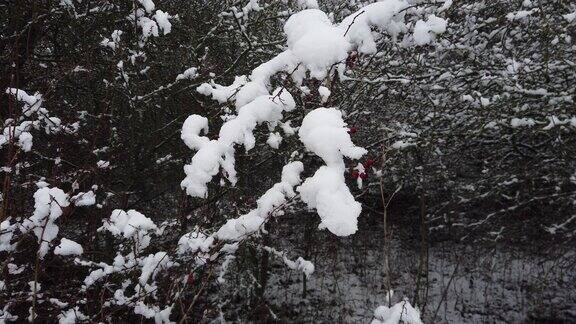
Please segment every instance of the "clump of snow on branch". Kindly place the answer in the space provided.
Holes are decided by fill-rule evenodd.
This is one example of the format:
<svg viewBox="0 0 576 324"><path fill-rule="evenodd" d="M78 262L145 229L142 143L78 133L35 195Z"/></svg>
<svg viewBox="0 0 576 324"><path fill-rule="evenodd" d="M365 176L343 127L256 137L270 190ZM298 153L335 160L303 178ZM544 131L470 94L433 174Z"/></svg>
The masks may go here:
<svg viewBox="0 0 576 324"><path fill-rule="evenodd" d="M187 69L182 73L177 75L176 80L176 81L188 79L193 79L197 77L198 76L198 72L196 67L191 67Z"/></svg>
<svg viewBox="0 0 576 324"><path fill-rule="evenodd" d="M257 235L262 230L265 223L273 216L280 215L282 207L292 198L297 196L293 188L301 183L300 175L304 168L302 162L295 161L287 164L283 167L281 181L275 184L257 200L257 207L246 214L230 219L213 234L208 236L197 229L181 237L178 243L177 254L188 254L193 255L197 265L205 264L207 260L211 259L212 248L216 246L216 240L234 242L225 244L220 248L218 253L226 255L218 278L218 282L224 282L224 276L230 262L234 259L233 255L238 248L239 243L253 235ZM292 269L303 271L308 277L314 270L314 264L299 257L295 262L283 257L284 262Z"/></svg>
<svg viewBox="0 0 576 324"><path fill-rule="evenodd" d="M59 231L59 229L55 222L63 213L63 208L69 206L68 195L58 188L52 188L44 187L37 190L34 195L35 202L33 215L22 223L23 228L27 231L33 231L40 245L38 254L41 259L46 255L49 249L51 241L55 239Z"/></svg>
<svg viewBox="0 0 576 324"><path fill-rule="evenodd" d="M423 45L431 43L436 36L445 32L447 24L446 20L445 20L434 15L430 15L426 21L422 20L417 21L414 30L414 40L417 45Z"/></svg>
<svg viewBox="0 0 576 324"><path fill-rule="evenodd" d="M173 18L171 15L158 9L153 17L156 21L161 31L162 29L163 35L165 35L171 32L172 25L168 19Z"/></svg>
<svg viewBox="0 0 576 324"><path fill-rule="evenodd" d="M76 323L80 321L88 321L90 317L88 317L81 312L78 306L75 307L70 309L58 315L59 323L60 324L72 324Z"/></svg>
<svg viewBox="0 0 576 324"><path fill-rule="evenodd" d="M190 116L184 123L181 136L187 146L197 151L190 164L184 166L186 177L181 184L189 195L197 197L207 197L207 184L220 170L220 166L225 171L227 178L232 184L236 184L236 172L234 168L234 155L235 151L234 144L243 145L247 151L253 148L255 144L255 139L253 132L257 125L264 123L275 125L281 120L283 111L292 111L295 107L294 100L289 92L279 87L272 95L265 95L259 96L249 103L238 109L238 114L235 118L228 121L221 127L218 139L212 140L200 135L201 131L207 132L208 128L207 119L196 115Z"/></svg>
<svg viewBox="0 0 576 324"><path fill-rule="evenodd" d="M49 116L49 112L46 108L42 107L43 100L41 94L37 93L30 95L23 90L14 88L6 88L5 93L14 97L14 99L22 104L22 116L16 120L12 119L7 119L4 123L4 127L0 137L0 148L12 140L25 152L31 151L33 144L33 136L31 133L32 130L39 130L43 128L46 134L58 133L63 127L59 118ZM25 120L32 116L36 114L35 120ZM68 131L72 131L72 128L66 127Z"/></svg>
<svg viewBox="0 0 576 324"><path fill-rule="evenodd" d="M321 97L321 102L324 103L327 101L331 93L331 92L328 88L324 86L320 86L318 89L319 93Z"/></svg>
<svg viewBox="0 0 576 324"><path fill-rule="evenodd" d="M118 47L121 40L121 36L124 32L120 30L114 30L111 35L111 38L104 38L100 44L103 46L108 47L114 50Z"/></svg>
<svg viewBox="0 0 576 324"><path fill-rule="evenodd" d="M204 253L208 253L213 245L214 241L214 236L207 236L203 233L199 231L194 231L184 235L179 239L177 252L179 254L183 254L187 253L192 254L199 252Z"/></svg>
<svg viewBox="0 0 576 324"><path fill-rule="evenodd" d="M344 165L343 156L354 159L358 159L368 151L355 145L352 141L346 124L343 120L341 111L335 108L317 108L306 115L298 132L301 142L305 145L306 149L314 153L324 160L328 166L343 169Z"/></svg>
<svg viewBox="0 0 576 324"><path fill-rule="evenodd" d="M368 151L354 145L340 111L334 108L319 108L309 113L303 120L299 133L300 139L307 149L323 159L326 165L321 167L312 177L307 179L297 190L301 195L301 199L311 208L315 208L322 220L321 227L326 228L331 232L339 236L345 236L355 233L357 229L357 218L361 212L361 204L355 201L346 184L344 177L345 168L343 157L358 159Z"/></svg>
<svg viewBox="0 0 576 324"><path fill-rule="evenodd" d="M420 312L411 305L408 300L404 300L398 303L397 303L390 307L386 306L380 306L375 310L374 315L374 320L370 323L375 324L396 324L400 323L413 324L421 324L423 323L420 317Z"/></svg>
<svg viewBox="0 0 576 324"><path fill-rule="evenodd" d="M16 231L17 226L16 224L12 224L10 223L10 219L6 219L0 223L0 252L7 251L12 251L16 248L15 244L10 243L13 237L15 229Z"/></svg>
<svg viewBox="0 0 576 324"><path fill-rule="evenodd" d="M207 96L211 96L215 100L221 103L227 102L229 100L240 90L242 86L246 84L247 80L245 76L237 76L232 84L228 86L223 86L212 82L211 84L207 83L201 84L196 90L200 93ZM260 94L268 94L267 90Z"/></svg>
<svg viewBox="0 0 576 324"><path fill-rule="evenodd" d="M281 258L283 261L290 269L300 271L304 273L306 277L310 277L314 272L315 268L313 263L299 256L295 261L290 260L286 255L286 254L273 248L265 246L264 249L269 252Z"/></svg>
<svg viewBox="0 0 576 324"><path fill-rule="evenodd" d="M133 305L134 313L149 318L154 318L157 323L168 323L172 307L168 306L163 309L155 305L148 305L141 300L141 295L149 295L152 300L157 299L155 292L157 288L156 278L160 272L167 270L175 265L167 251L161 251L147 255L140 255L140 253L149 246L151 238L151 232L158 230L157 226L146 216L134 210L123 211L118 209L113 211L109 219L105 221L99 231L107 230L116 236L128 239L128 244L124 246L125 250L130 251L127 255L117 254L112 263L83 261L78 259L74 260L80 265L97 267L85 277L83 289L87 289L95 283L103 278L116 273L122 274L136 271L140 272L136 284L129 280L124 281L121 287L114 292L114 297L110 302L117 305ZM134 292L132 296L125 295L131 285Z"/></svg>
<svg viewBox="0 0 576 324"><path fill-rule="evenodd" d="M55 248L54 253L54 254L59 255L67 256L72 255L80 255L84 253L82 246L76 242L65 238L62 238L59 245Z"/></svg>
<svg viewBox="0 0 576 324"><path fill-rule="evenodd" d="M377 50L372 27L374 27L386 32L394 39L402 32L407 32L407 27L404 21L405 9L409 6L408 2L403 0L386 0L371 4L366 6L344 19L339 26L340 30L345 32L349 42L357 48L360 53L369 54L373 54Z"/></svg>
<svg viewBox="0 0 576 324"><path fill-rule="evenodd" d="M144 285L151 279L155 279L156 275L162 270L166 269L172 266L173 264L168 256L167 252L162 251L155 254L151 254L146 257L140 262L142 267L141 274L139 278L139 284Z"/></svg>
<svg viewBox="0 0 576 324"><path fill-rule="evenodd" d="M259 198L257 202L257 208L244 215L237 218L228 220L216 233L216 237L221 240L237 241L259 231L261 227L269 217L273 215L277 208L285 203L287 198L294 197L295 193L293 187L301 183L300 174L304 168L302 162L296 161L288 164L283 168L281 182L277 183Z"/></svg>
<svg viewBox="0 0 576 324"><path fill-rule="evenodd" d="M323 79L332 65L346 59L348 52L351 48L342 31L336 26L334 26L326 14L322 11L315 9L307 9L291 16L284 26L284 31L287 36L287 43L291 52L304 67L310 71L312 77L319 79Z"/></svg>
<svg viewBox="0 0 576 324"><path fill-rule="evenodd" d="M155 7L155 5L153 1L151 0L138 0L139 3L143 6L146 11L146 12L150 13L154 11Z"/></svg>
<svg viewBox="0 0 576 324"><path fill-rule="evenodd" d="M6 94L13 95L17 101L21 102L24 106L22 110L23 115L29 117L34 113L39 111L43 102L42 95L38 93L33 94L35 95L30 95L23 90L13 88L6 89Z"/></svg>
<svg viewBox="0 0 576 324"><path fill-rule="evenodd" d="M266 142L269 146L275 149L278 149L282 141L282 137L279 133L275 132L274 133L270 133L267 141Z"/></svg>
<svg viewBox="0 0 576 324"><path fill-rule="evenodd" d="M91 206L95 204L96 202L96 197L95 193L91 190L87 192L81 192L74 196L70 199L74 204L76 206Z"/></svg>
<svg viewBox="0 0 576 324"><path fill-rule="evenodd" d="M103 220L103 226L97 230L101 231L105 230L110 232L114 235L134 240L135 243L138 250L144 250L150 243L151 238L150 236L150 232L156 230L157 227L152 220L139 212L134 210L123 211L125 210L115 209L112 213L109 219Z"/></svg>
<svg viewBox="0 0 576 324"><path fill-rule="evenodd" d="M163 35L165 35L171 32L172 25L170 19L177 18L161 10L155 10L156 7L153 1L149 0L137 0L141 6L137 8L126 18L132 22L136 22L136 25L140 28L141 32L139 46L143 47L150 36L158 37L161 30ZM109 43L102 42L109 47Z"/></svg>

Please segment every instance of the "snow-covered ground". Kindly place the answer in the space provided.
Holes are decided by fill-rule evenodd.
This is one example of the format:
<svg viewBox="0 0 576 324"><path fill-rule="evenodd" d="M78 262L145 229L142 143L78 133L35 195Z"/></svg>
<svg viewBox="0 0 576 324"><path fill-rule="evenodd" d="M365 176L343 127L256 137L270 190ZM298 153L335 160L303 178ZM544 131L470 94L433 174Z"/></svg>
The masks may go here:
<svg viewBox="0 0 576 324"><path fill-rule="evenodd" d="M423 316L424 322L449 323L514 323L527 321L546 322L556 319L576 321L576 255L572 252L562 253L562 257L549 257L537 256L521 252L451 243L431 247L429 258L429 284L428 297ZM370 229L362 229L352 238L333 238L323 233L316 232L314 239L324 241L324 250L312 249L309 258L316 267L315 273L306 280L307 292L303 298L303 275L284 266L274 267L267 289L267 301L277 309L291 310L286 316L295 320L309 322L325 322L336 321L360 323L369 323L377 306L384 304L386 291L383 261L383 240L377 226ZM412 299L414 295L419 246L417 240L395 239L391 250L392 287L395 291L393 303L405 297ZM298 238L291 242L281 242L285 247L294 244L302 248L304 240Z"/></svg>

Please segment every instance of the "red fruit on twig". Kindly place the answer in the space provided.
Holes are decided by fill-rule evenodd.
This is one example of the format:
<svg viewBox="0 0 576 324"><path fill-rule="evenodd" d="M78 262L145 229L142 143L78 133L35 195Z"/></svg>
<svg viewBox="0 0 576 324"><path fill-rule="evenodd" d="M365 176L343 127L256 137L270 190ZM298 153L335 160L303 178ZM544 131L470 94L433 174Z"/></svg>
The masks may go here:
<svg viewBox="0 0 576 324"><path fill-rule="evenodd" d="M356 64L357 54L356 52L351 52L348 56L346 60L346 66L350 69L354 68L355 64Z"/></svg>
<svg viewBox="0 0 576 324"><path fill-rule="evenodd" d="M359 176L361 179L366 179L367 178L367 174L365 173L360 173Z"/></svg>
<svg viewBox="0 0 576 324"><path fill-rule="evenodd" d="M372 159L367 159L363 164L364 167L367 168L371 167L374 163L374 160Z"/></svg>
<svg viewBox="0 0 576 324"><path fill-rule="evenodd" d="M357 170L353 170L355 171L352 171L351 176L353 179L357 179L359 176L359 172Z"/></svg>
<svg viewBox="0 0 576 324"><path fill-rule="evenodd" d="M348 129L348 133L350 134L353 134L357 132L358 128L357 130L357 127L351 127Z"/></svg>

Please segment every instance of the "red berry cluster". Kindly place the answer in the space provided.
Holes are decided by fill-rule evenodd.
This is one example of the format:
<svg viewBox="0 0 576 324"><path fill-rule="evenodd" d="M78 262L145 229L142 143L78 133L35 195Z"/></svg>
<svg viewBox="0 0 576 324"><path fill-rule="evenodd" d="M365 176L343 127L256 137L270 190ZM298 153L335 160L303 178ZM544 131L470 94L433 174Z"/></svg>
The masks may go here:
<svg viewBox="0 0 576 324"><path fill-rule="evenodd" d="M351 172L351 176L353 179L362 178L360 179L365 179L368 177L367 173L363 172L359 172L358 170L354 170ZM362 162L362 164L365 170L368 170L373 164L374 166L374 160L372 159L368 159L364 162Z"/></svg>
<svg viewBox="0 0 576 324"><path fill-rule="evenodd" d="M365 169L367 169L371 167L373 164L374 166L375 161L374 160L369 158L370 159L368 159L364 162L362 163Z"/></svg>
<svg viewBox="0 0 576 324"><path fill-rule="evenodd" d="M351 177L354 179L356 179L360 177L361 179L365 179L367 178L367 174L364 172L361 173L357 170L353 170L351 174Z"/></svg>
<svg viewBox="0 0 576 324"><path fill-rule="evenodd" d="M349 54L346 60L346 66L350 69L354 68L356 64L357 58L357 52L354 51L350 53Z"/></svg>

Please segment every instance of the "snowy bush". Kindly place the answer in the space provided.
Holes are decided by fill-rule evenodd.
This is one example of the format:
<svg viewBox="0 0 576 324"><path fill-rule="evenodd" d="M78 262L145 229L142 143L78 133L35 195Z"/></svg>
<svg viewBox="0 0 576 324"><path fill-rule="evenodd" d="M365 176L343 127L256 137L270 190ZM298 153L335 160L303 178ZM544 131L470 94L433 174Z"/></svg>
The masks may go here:
<svg viewBox="0 0 576 324"><path fill-rule="evenodd" d="M303 1L90 1L64 0L49 3L13 2L1 26L6 27L2 70L0 151L3 155L0 222L0 322L174 322L245 321L264 316L271 321L280 319L266 300L271 262L301 278L305 297L307 281L317 275L317 267L304 250L285 246L280 228L348 244L350 237L361 236L363 216L384 209L384 236L388 243L388 207L401 195L419 209L417 219L407 226L419 232L422 244L416 286L394 303L388 298L374 311L372 323L422 323L427 314L422 277L427 275L427 235L436 233L466 241L497 241L525 225L532 231L509 239L521 241L532 235L573 239L576 166L573 157L576 120L574 113L574 4L520 2L511 7L503 2L465 1L461 3L400 0L331 2ZM509 223L503 215L534 213L556 207L560 210L544 220L531 219L525 224ZM387 262L381 290L392 290L391 268Z"/></svg>

